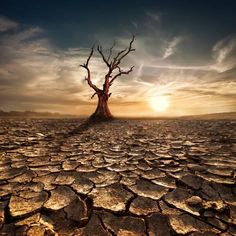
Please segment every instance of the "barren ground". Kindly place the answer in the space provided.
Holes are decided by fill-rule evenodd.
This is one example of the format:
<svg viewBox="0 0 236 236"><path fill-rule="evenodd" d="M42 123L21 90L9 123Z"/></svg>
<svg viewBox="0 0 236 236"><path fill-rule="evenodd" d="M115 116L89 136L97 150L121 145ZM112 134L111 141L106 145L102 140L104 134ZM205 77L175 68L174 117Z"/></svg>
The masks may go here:
<svg viewBox="0 0 236 236"><path fill-rule="evenodd" d="M91 236L116 235L148 235L152 236L185 235L225 235L236 235L236 188L235 184L236 172L236 121L230 120L201 121L167 120L160 121L150 120L124 120L92 125L76 132L70 132L77 128L82 121L69 119L0 119L0 235L87 235Z"/></svg>

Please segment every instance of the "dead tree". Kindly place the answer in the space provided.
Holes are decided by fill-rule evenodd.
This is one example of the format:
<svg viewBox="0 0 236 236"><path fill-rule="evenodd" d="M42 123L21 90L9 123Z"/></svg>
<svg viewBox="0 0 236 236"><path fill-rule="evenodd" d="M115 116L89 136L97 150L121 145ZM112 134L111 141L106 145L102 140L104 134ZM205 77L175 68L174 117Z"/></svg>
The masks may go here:
<svg viewBox="0 0 236 236"><path fill-rule="evenodd" d="M127 70L122 69L120 65L122 60L131 52L136 50L133 48L133 44L135 37L133 36L130 42L128 47L120 51L112 58L113 51L115 44L109 49L109 53L106 57L101 46L98 46L97 49L98 52L102 58L103 62L105 63L108 68L108 72L105 74L103 87L102 89L98 88L95 84L93 84L91 77L91 73L89 67L89 62L94 52L94 47L91 48L91 51L85 64L82 64L81 67L85 68L87 71L87 76L85 79L90 87L94 90L94 94L90 97L92 98L95 96L99 97L98 98L98 102L97 107L95 111L91 116L92 119L97 119L101 120L106 119L110 119L113 117L108 107L108 99L111 97L110 88L114 81L120 76L124 75L128 75L133 70L134 66Z"/></svg>

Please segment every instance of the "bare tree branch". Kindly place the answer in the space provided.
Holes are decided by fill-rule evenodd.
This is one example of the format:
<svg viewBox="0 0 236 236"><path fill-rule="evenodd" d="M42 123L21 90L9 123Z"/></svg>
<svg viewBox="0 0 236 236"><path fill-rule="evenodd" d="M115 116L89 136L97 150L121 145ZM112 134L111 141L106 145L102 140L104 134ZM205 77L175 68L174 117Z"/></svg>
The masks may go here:
<svg viewBox="0 0 236 236"><path fill-rule="evenodd" d="M83 65L87 67L88 67L89 62L94 52L94 45L91 49L91 51L88 58L86 62L87 63Z"/></svg>
<svg viewBox="0 0 236 236"><path fill-rule="evenodd" d="M122 59L127 56L130 52L135 51L134 47L133 49L132 47L135 37L133 34L132 40L130 42L129 47L119 52L118 53L116 57L114 58L113 63L113 67L114 69L120 64Z"/></svg>
<svg viewBox="0 0 236 236"><path fill-rule="evenodd" d="M129 44L129 47L126 48L118 52L116 56L110 62L110 59L112 55L112 51L115 45L115 42L113 45L109 50L109 54L107 58L105 56L101 46L98 46L97 49L100 54L101 55L103 60L107 66L109 70L105 76L105 80L104 87L105 91L108 91L109 89L109 80L113 71L118 68L119 64L120 64L122 59L127 56L130 52L134 51L136 50L132 47L135 38L134 34ZM121 74L125 74L123 71ZM118 77L117 75L116 77Z"/></svg>
<svg viewBox="0 0 236 236"><path fill-rule="evenodd" d="M110 58L112 55L112 51L116 44L115 41L112 46L111 46L109 50L109 54L107 60L109 63Z"/></svg>
<svg viewBox="0 0 236 236"><path fill-rule="evenodd" d="M91 97L92 100L93 98L97 93L96 91Z"/></svg>
<svg viewBox="0 0 236 236"><path fill-rule="evenodd" d="M122 75L128 75L133 70L134 66L132 67L128 70L122 70L119 65L120 64L122 59L126 57L130 52L135 51L133 47L133 43L135 38L134 34L133 36L128 47L118 52L116 56L111 60L112 53L115 46L115 43L110 47L108 56L106 57L101 46L97 45L97 50L101 56L108 68L108 72L105 76L105 80L103 85L103 89L99 89L97 86L92 83L91 78L90 70L88 66L91 58L94 52L94 47L92 47L91 51L85 64L83 64L80 66L86 69L88 74L87 78L85 78L87 81L89 86L93 88L96 92L90 97L92 98L97 94L107 94L109 98L110 94L109 93L109 89L112 84L116 78ZM117 69L118 69L118 73L113 76L112 77L112 73Z"/></svg>
<svg viewBox="0 0 236 236"><path fill-rule="evenodd" d="M133 65L128 71L122 71L120 67L116 67L119 69L119 73L114 76L111 80L109 84L112 85L112 84L116 78L122 75L126 74L127 76L131 71L132 73L132 71L134 67Z"/></svg>
<svg viewBox="0 0 236 236"><path fill-rule="evenodd" d="M126 47L123 51L122 49L120 52L119 51L116 57L115 56L113 60L113 64L114 66L117 61L120 55L126 51L127 49Z"/></svg>
<svg viewBox="0 0 236 236"><path fill-rule="evenodd" d="M91 51L85 64L79 65L82 67L86 69L87 71L87 77L84 79L87 80L88 85L92 88L97 92L99 92L99 90L96 85L93 84L91 80L91 75L90 70L88 66L90 60L94 52L94 48L92 46Z"/></svg>
<svg viewBox="0 0 236 236"><path fill-rule="evenodd" d="M105 57L104 52L103 54L102 47L100 46L98 46L97 49L100 54L102 57L104 62L105 62L109 69L110 69L110 65L108 61Z"/></svg>

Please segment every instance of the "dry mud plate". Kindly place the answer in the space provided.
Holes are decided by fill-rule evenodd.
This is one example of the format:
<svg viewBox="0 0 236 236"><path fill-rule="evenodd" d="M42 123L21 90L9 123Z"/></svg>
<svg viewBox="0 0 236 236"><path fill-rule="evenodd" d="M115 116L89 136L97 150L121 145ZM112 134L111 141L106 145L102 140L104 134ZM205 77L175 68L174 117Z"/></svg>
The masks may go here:
<svg viewBox="0 0 236 236"><path fill-rule="evenodd" d="M97 124L74 132L82 121L75 120L1 119L0 133L0 235L86 235L90 236L123 235L139 236L143 235L158 236L178 235L205 236L218 235L225 236L236 235L236 138L235 121L133 121L123 120Z"/></svg>

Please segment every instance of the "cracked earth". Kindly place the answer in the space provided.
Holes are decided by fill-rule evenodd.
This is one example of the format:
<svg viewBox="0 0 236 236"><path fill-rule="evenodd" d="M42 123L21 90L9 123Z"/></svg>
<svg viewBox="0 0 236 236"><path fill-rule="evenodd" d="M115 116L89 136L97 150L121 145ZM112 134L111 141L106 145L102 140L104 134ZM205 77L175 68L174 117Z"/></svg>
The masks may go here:
<svg viewBox="0 0 236 236"><path fill-rule="evenodd" d="M217 235L221 236L236 235L236 121L220 121L148 120L117 120L107 123L93 124L82 129L77 129L82 120L64 119L0 119L0 235L86 235L90 236L123 235L136 236L147 235L154 236L185 235L198 236L202 235L209 236Z"/></svg>

